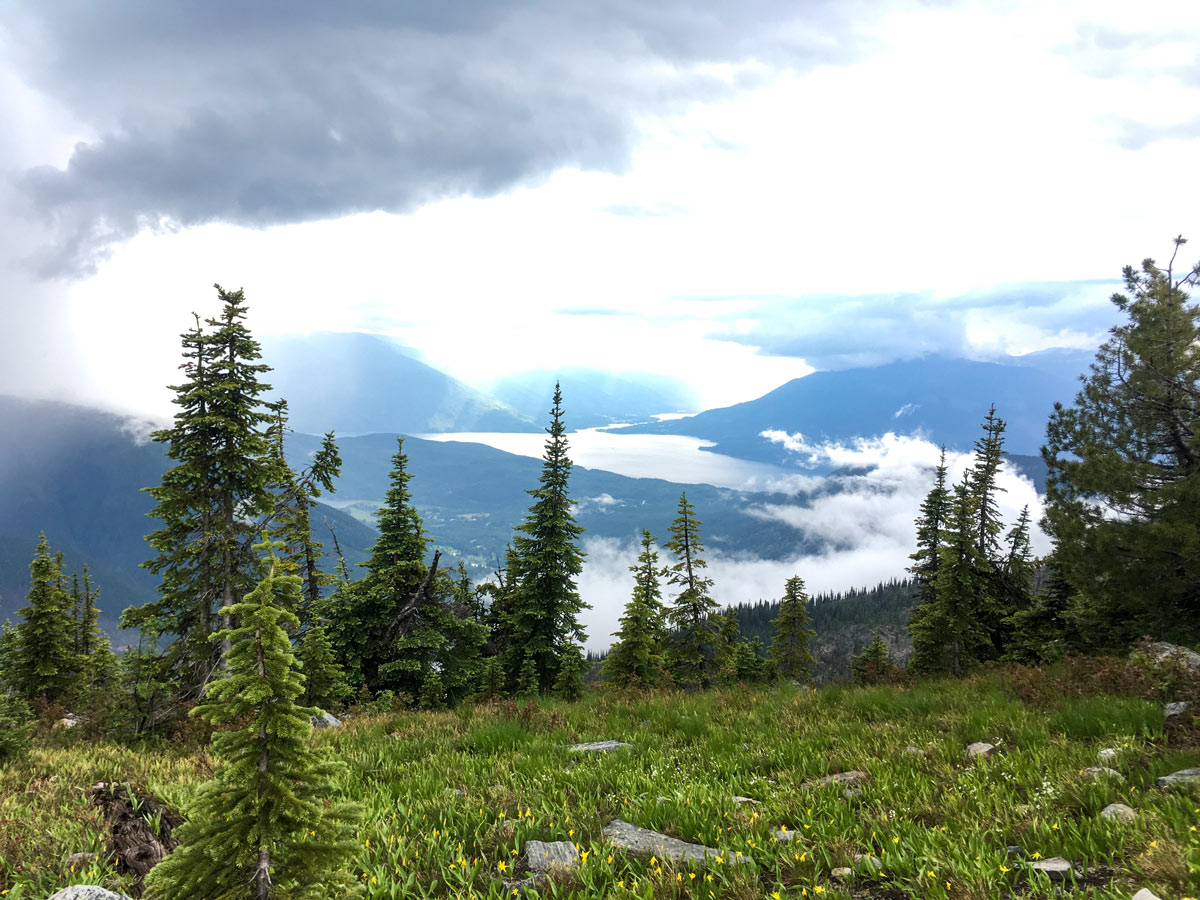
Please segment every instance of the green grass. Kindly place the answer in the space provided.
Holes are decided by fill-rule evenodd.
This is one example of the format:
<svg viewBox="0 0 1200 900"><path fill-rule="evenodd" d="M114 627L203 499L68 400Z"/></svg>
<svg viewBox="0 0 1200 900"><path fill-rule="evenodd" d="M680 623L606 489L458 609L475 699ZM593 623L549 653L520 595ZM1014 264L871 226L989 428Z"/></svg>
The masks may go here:
<svg viewBox="0 0 1200 900"><path fill-rule="evenodd" d="M1026 707L991 680L897 688L744 691L630 696L598 692L575 704L490 705L436 713L400 713L350 721L346 729L318 734L349 766L337 790L364 809L355 869L370 898L430 897L497 898L526 840L570 840L587 853L585 864L549 892L560 897L815 898L965 898L1054 896L1053 887L1005 848L1112 869L1106 883L1076 886L1075 896L1126 900L1137 887L1151 887L1164 899L1200 895L1200 793L1156 790L1154 777L1200 763L1200 750L1169 748L1156 704L1122 698L1066 699L1050 710ZM124 780L181 806L210 769L208 757L166 749L139 753L116 746L40 747L0 772L0 886L7 900L41 898L67 883L98 883L119 891L124 881L104 862L86 872L62 873L61 860L74 851L102 851L102 823L87 802L86 789L97 780ZM615 817L752 859L752 866L674 867L628 857L605 844L600 829ZM870 780L849 800L838 786L811 788L811 779L849 769L866 771ZM1112 767L1125 774L1124 782L1095 781L1083 773L1104 746L1122 751ZM627 740L634 748L599 757L570 754L566 744L609 738ZM850 882L832 878L832 868L853 863L854 853L870 853L884 862L881 874L857 868ZM1118 825L1098 816L1114 800L1138 810L1137 821ZM997 744L1000 754L972 765L964 756L965 744L981 740ZM773 836L783 826L798 835L784 844ZM755 798L759 805L736 805L734 794Z"/></svg>

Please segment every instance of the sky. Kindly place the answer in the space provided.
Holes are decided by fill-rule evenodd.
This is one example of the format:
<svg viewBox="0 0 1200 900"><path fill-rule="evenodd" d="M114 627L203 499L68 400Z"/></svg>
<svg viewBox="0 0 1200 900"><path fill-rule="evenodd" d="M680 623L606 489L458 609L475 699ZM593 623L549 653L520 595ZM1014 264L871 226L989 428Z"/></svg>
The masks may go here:
<svg viewBox="0 0 1200 900"><path fill-rule="evenodd" d="M717 0L462 0L458 3L289 1L172 5L151 0L0 2L0 296L0 392L78 400L141 413L163 410L191 313L215 314L214 282L246 289L256 334L365 330L397 337L449 373L479 387L504 374L569 365L675 375L691 384L704 407L745 400L812 370L868 365L930 353L992 358L1058 346L1094 348L1116 319L1109 301L1123 265L1169 255L1175 234L1198 236L1194 165L1200 157L1200 4L1185 2L945 2Z"/></svg>

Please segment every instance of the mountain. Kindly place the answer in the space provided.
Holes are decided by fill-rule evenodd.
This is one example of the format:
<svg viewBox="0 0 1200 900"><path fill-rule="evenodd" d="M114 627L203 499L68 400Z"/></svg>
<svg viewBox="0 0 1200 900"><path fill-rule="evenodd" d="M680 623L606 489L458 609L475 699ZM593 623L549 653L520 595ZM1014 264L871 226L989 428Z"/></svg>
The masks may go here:
<svg viewBox="0 0 1200 900"><path fill-rule="evenodd" d="M267 337L262 339L263 361L275 369L266 376L276 395L288 399L292 427L304 433L321 434L331 429L340 434L389 433L433 433L459 431L524 432L541 430L534 422L543 419L523 416L507 405L460 382L417 359L413 351L388 338L364 333L318 333L291 337Z"/></svg>
<svg viewBox="0 0 1200 900"><path fill-rule="evenodd" d="M594 369L568 368L559 371L545 370L523 373L502 378L489 384L489 392L535 422L545 419L555 381L561 382L568 423L575 429L646 420L657 414L696 409L694 393L677 379L646 373L612 373Z"/></svg>
<svg viewBox="0 0 1200 900"><path fill-rule="evenodd" d="M814 373L791 381L758 399L684 418L619 428L618 432L688 435L715 442L712 452L783 465L797 465L797 455L760 435L765 431L801 432L808 443L840 442L892 432L919 435L958 450L969 450L980 433L979 425L992 402L1008 424L1005 447L1017 454L1036 454L1044 439L1046 423L1055 401L1070 402L1077 391L1076 375L1087 365L1083 358L1071 351L1032 360L1022 357L1005 364L933 357L892 363L878 367Z"/></svg>

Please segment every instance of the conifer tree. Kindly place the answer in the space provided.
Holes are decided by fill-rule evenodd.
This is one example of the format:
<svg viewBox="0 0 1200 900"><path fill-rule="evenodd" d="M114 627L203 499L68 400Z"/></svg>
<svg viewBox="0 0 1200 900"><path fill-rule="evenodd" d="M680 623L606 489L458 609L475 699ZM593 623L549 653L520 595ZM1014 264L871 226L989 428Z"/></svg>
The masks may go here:
<svg viewBox="0 0 1200 900"><path fill-rule="evenodd" d="M809 640L816 634L811 628L807 608L808 600L803 579L798 576L793 576L786 580L784 595L781 600L779 614L772 623L774 631L770 651L770 658L778 677L801 681L811 678L815 662L809 650Z"/></svg>
<svg viewBox="0 0 1200 900"><path fill-rule="evenodd" d="M667 614L667 619L674 632L671 648L671 667L676 679L684 683L706 685L713 662L713 627L708 617L720 605L709 595L713 582L702 574L708 565L703 558L703 547L700 536L701 521L696 518L695 511L683 492L680 497L677 516L669 528L671 538L665 545L677 560L668 570L668 584L679 586L680 590Z"/></svg>
<svg viewBox="0 0 1200 900"><path fill-rule="evenodd" d="M768 660L764 658L762 640L757 637L750 641L743 641L738 644L735 660L735 672L738 680L749 683L756 683L766 680Z"/></svg>
<svg viewBox="0 0 1200 900"><path fill-rule="evenodd" d="M175 463L158 486L147 489L157 502L150 515L162 524L146 538L157 555L143 565L161 578L159 599L123 614L124 627L148 627L169 641L164 663L180 679L183 696L196 696L211 676L225 648L214 646L208 637L219 624L227 629L233 623L220 620L216 610L230 607L255 584L259 572L251 547L276 501L271 489L280 477L265 433L269 420L260 398L270 387L258 379L270 368L258 362L260 349L243 322L247 313L243 291L228 292L216 285L222 310L219 316L205 321L211 330L206 332L200 323L182 337L186 382L172 387L178 408L171 428L152 433L152 440L167 445L167 456Z"/></svg>
<svg viewBox="0 0 1200 900"><path fill-rule="evenodd" d="M84 564L82 579L73 573L72 601L75 630L74 640L76 681L76 704L80 709L87 710L91 719L112 719L117 700L114 690L120 681L120 667L108 638L99 626L99 591L92 581L88 567Z"/></svg>
<svg viewBox="0 0 1200 900"><path fill-rule="evenodd" d="M51 555L46 539L42 533L30 566L30 587L27 597L27 605L16 613L24 620L15 627L11 647L10 678L18 695L29 701L44 697L48 703L72 703L78 683L78 656L76 652L76 626L71 616L71 598L62 586L61 557Z"/></svg>
<svg viewBox="0 0 1200 900"><path fill-rule="evenodd" d="M1139 269L1124 268L1125 292L1114 294L1111 300L1126 319L1110 331L1072 405L1055 405L1042 454L1049 468L1045 528L1056 541L1054 554L1072 598L1070 614L1091 649L1121 650L1143 635L1184 644L1200 641L1200 482L1200 307L1188 294L1200 281L1200 262L1180 274L1175 271L1175 257L1186 240L1178 236L1172 258L1165 268L1146 258Z"/></svg>
<svg viewBox="0 0 1200 900"><path fill-rule="evenodd" d="M305 686L301 701L304 705L327 710L334 704L348 697L351 691L336 660L333 647L324 626L318 623L309 627L302 637L298 655L300 666L305 678Z"/></svg>
<svg viewBox="0 0 1200 900"><path fill-rule="evenodd" d="M1006 422L996 415L995 405L991 405L983 424L984 434L974 443L974 464L967 476L969 489L975 498L977 521L977 549L980 556L993 560L999 553L999 536L1003 529L996 498L997 493L1006 490L998 485L997 478L1003 459L1003 434L1006 428Z"/></svg>
<svg viewBox="0 0 1200 900"><path fill-rule="evenodd" d="M291 611L300 605L301 578L279 573L281 541L254 545L264 552L265 575L244 600L220 611L238 626L213 634L214 639L228 641L227 666L193 712L217 726L231 726L213 736L213 748L224 765L198 790L185 824L176 834L183 843L152 870L146 882L148 900L220 900L350 896L356 891L347 864L355 848L349 825L355 813L343 805L327 806L330 783L342 769L331 755L311 747L312 717L321 711L296 704L303 689L286 627L299 624Z"/></svg>
<svg viewBox="0 0 1200 900"><path fill-rule="evenodd" d="M554 694L561 699L571 702L579 700L582 695L583 687L582 679L584 664L582 649L576 644L572 642L563 649L560 656L559 667L554 686Z"/></svg>
<svg viewBox="0 0 1200 900"><path fill-rule="evenodd" d="M539 693L552 690L564 652L573 644L584 641L587 634L577 620L580 612L591 607L580 598L575 581L582 571L584 553L577 545L583 530L575 521L567 488L572 465L568 452L560 386L556 382L538 487L527 492L535 499L513 540L513 570L509 580L513 594L505 628L509 645L509 670L523 684L520 674L527 660L532 659L536 671Z"/></svg>
<svg viewBox="0 0 1200 900"><path fill-rule="evenodd" d="M872 641L862 653L852 659L850 666L854 684L873 685L891 683L899 674L899 669L892 661L888 647L882 638L879 629L876 629Z"/></svg>
<svg viewBox="0 0 1200 900"><path fill-rule="evenodd" d="M494 656L488 658L484 661L481 679L480 694L484 699L492 700L502 696L505 691L505 678L503 662L499 657Z"/></svg>
<svg viewBox="0 0 1200 900"><path fill-rule="evenodd" d="M531 651L525 655L524 660L518 674L516 692L517 696L525 698L538 696L540 690L540 686L536 661Z"/></svg>
<svg viewBox="0 0 1200 900"><path fill-rule="evenodd" d="M733 607L729 607L722 613L718 613L713 616L716 623L715 655L715 669L718 678L725 681L732 681L737 679L737 659L738 649L742 643L742 635L737 612Z"/></svg>
<svg viewBox="0 0 1200 900"><path fill-rule="evenodd" d="M636 682L651 686L656 685L663 676L663 649L665 641L664 620L665 611L661 601L660 568L653 538L649 531L643 529L640 554L635 565L628 567L634 577L633 593L620 620L620 628L614 635L617 639L603 663L604 676L618 682Z"/></svg>

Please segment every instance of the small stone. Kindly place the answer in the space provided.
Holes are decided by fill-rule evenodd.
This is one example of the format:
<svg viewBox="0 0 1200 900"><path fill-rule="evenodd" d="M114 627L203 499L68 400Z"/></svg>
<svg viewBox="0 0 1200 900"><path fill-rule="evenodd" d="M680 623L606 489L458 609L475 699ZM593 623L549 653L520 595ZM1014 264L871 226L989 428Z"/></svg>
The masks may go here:
<svg viewBox="0 0 1200 900"><path fill-rule="evenodd" d="M914 745L908 745L902 751L905 755L916 756L925 756L925 751L922 749Z"/></svg>
<svg viewBox="0 0 1200 900"><path fill-rule="evenodd" d="M1148 889L1144 888L1138 891L1133 897L1132 900L1162 900L1159 897Z"/></svg>
<svg viewBox="0 0 1200 900"><path fill-rule="evenodd" d="M868 777L866 773L854 770L842 772L824 776L817 779L809 785L820 787L832 784L837 784L849 788L864 783Z"/></svg>
<svg viewBox="0 0 1200 900"><path fill-rule="evenodd" d="M74 713L68 713L58 720L53 727L56 728L71 729L77 727L80 723L79 717Z"/></svg>
<svg viewBox="0 0 1200 900"><path fill-rule="evenodd" d="M1111 762L1117 759L1120 753L1118 749L1114 748L1106 748L1099 751L1097 755L1097 761L1103 764Z"/></svg>
<svg viewBox="0 0 1200 900"><path fill-rule="evenodd" d="M785 843L794 841L797 837L797 831L781 828L775 832L774 836L779 842L783 842Z"/></svg>
<svg viewBox="0 0 1200 900"><path fill-rule="evenodd" d="M1049 876L1052 881L1061 881L1066 879L1069 874L1073 873L1073 865L1067 860L1060 857L1054 857L1047 859L1038 860L1031 863L1031 869L1039 871Z"/></svg>
<svg viewBox="0 0 1200 900"><path fill-rule="evenodd" d="M760 805L759 801L752 798L734 795L732 799L735 804L740 805L753 805L755 806Z"/></svg>
<svg viewBox="0 0 1200 900"><path fill-rule="evenodd" d="M967 746L966 751L966 756L970 759L975 759L989 756L996 750L993 744L985 742L976 742Z"/></svg>
<svg viewBox="0 0 1200 900"><path fill-rule="evenodd" d="M1120 821L1131 821L1136 818L1136 811L1127 805L1119 803L1112 803L1104 808L1100 814L1103 818Z"/></svg>
<svg viewBox="0 0 1200 900"><path fill-rule="evenodd" d="M1156 780L1156 784L1160 787L1167 788L1179 785L1185 785L1200 784L1200 768L1190 768L1181 770L1166 776L1160 777Z"/></svg>
<svg viewBox="0 0 1200 900"><path fill-rule="evenodd" d="M853 858L856 864L864 865L866 868L877 871L882 869L882 861L873 855L856 853Z"/></svg>
<svg viewBox="0 0 1200 900"><path fill-rule="evenodd" d="M56 892L47 900L131 900L126 895L114 893L98 886L86 885L74 885Z"/></svg>
<svg viewBox="0 0 1200 900"><path fill-rule="evenodd" d="M581 862L580 854L573 843L566 841L546 842L531 840L526 843L524 850L525 862L530 871L536 873L547 873L554 869L570 870L576 868Z"/></svg>
<svg viewBox="0 0 1200 900"><path fill-rule="evenodd" d="M1107 767L1100 766L1098 767L1090 767L1084 770L1084 774L1088 775L1095 780L1107 778L1123 782L1125 777L1115 770Z"/></svg>
<svg viewBox="0 0 1200 900"><path fill-rule="evenodd" d="M614 740L582 743L571 745L568 749L573 752L592 753L608 753L619 749L632 748L630 744Z"/></svg>
<svg viewBox="0 0 1200 900"><path fill-rule="evenodd" d="M1006 851L1009 858L1019 858L1024 856L1024 851L1020 846L1014 845L1007 845Z"/></svg>
<svg viewBox="0 0 1200 900"><path fill-rule="evenodd" d="M831 870L831 875L833 878L844 879L849 879L852 875L852 869L848 867L836 867Z"/></svg>
<svg viewBox="0 0 1200 900"><path fill-rule="evenodd" d="M80 870L88 866L97 861L97 854L90 852L79 852L69 855L64 861L63 866L68 871L72 871Z"/></svg>
<svg viewBox="0 0 1200 900"><path fill-rule="evenodd" d="M526 878L501 882L505 895L519 894L527 890L534 891L548 883L550 879L544 874L536 873Z"/></svg>
<svg viewBox="0 0 1200 900"><path fill-rule="evenodd" d="M728 854L724 851L688 842L630 824L615 818L603 830L603 837L616 846L638 856L655 856L677 862L689 860L702 862L710 858L723 858L730 864L749 862L749 857Z"/></svg>
<svg viewBox="0 0 1200 900"><path fill-rule="evenodd" d="M311 722L314 728L325 728L330 727L335 728L343 726L343 722L327 711L323 711L319 716L312 717Z"/></svg>
<svg viewBox="0 0 1200 900"><path fill-rule="evenodd" d="M1182 717L1190 710L1190 703L1183 701L1167 703L1164 707L1164 718Z"/></svg>

